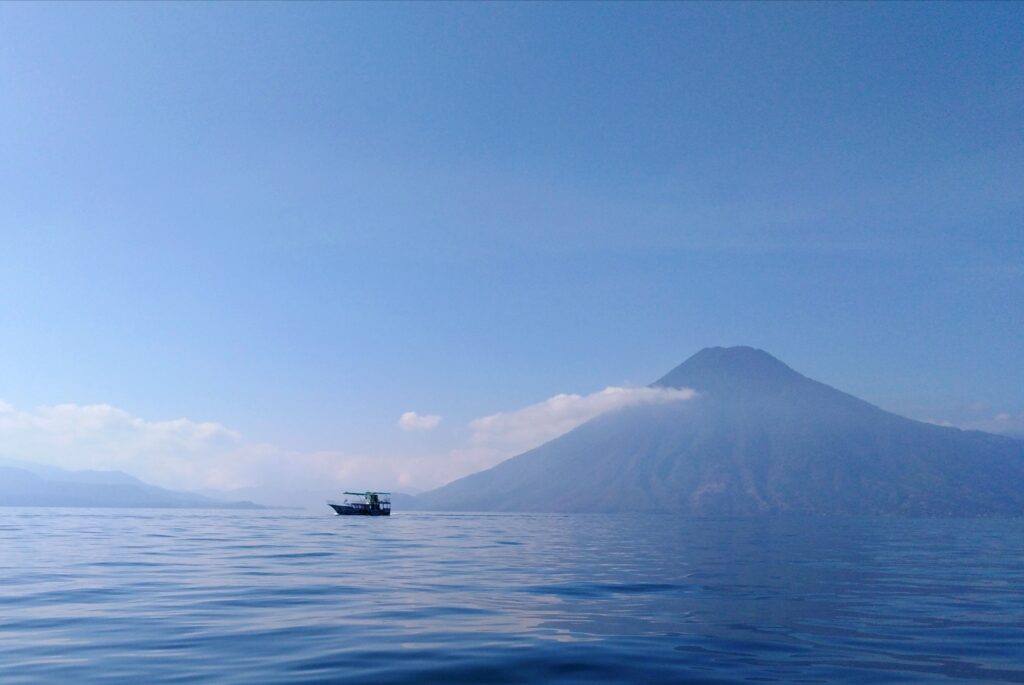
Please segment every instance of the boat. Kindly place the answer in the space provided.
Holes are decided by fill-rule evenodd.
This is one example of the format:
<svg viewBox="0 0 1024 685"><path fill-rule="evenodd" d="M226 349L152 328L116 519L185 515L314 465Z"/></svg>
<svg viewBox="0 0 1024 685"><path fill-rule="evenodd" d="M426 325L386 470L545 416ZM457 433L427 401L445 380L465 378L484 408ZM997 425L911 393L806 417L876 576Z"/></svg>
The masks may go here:
<svg viewBox="0 0 1024 685"><path fill-rule="evenodd" d="M346 498L343 503L328 502L329 506L339 515L386 516L390 516L391 508L390 493L368 491L359 493L355 492L344 492L345 495L353 496L360 499L352 501Z"/></svg>

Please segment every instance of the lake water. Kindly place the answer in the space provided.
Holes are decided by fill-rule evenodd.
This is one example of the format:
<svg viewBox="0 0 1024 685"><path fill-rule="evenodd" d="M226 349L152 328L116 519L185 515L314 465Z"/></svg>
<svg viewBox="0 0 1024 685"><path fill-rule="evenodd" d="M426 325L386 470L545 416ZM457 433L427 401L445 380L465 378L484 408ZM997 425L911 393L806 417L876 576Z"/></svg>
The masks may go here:
<svg viewBox="0 0 1024 685"><path fill-rule="evenodd" d="M679 519L668 516L396 514L390 518L337 517L324 513L45 509L0 509L0 682L162 682L258 683L289 682L414 683L542 682L547 683L914 682L1024 682L1024 520Z"/></svg>

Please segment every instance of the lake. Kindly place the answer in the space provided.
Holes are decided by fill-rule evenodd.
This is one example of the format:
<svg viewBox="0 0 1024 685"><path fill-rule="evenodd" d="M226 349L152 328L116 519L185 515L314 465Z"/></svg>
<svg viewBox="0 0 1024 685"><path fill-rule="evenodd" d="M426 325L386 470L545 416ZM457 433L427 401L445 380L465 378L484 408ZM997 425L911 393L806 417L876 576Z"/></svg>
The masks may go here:
<svg viewBox="0 0 1024 685"><path fill-rule="evenodd" d="M955 682L1024 682L1024 520L829 519L685 519L651 516L396 513L389 518L336 517L324 512L38 509L0 509L0 682L189 682L514 683Z"/></svg>

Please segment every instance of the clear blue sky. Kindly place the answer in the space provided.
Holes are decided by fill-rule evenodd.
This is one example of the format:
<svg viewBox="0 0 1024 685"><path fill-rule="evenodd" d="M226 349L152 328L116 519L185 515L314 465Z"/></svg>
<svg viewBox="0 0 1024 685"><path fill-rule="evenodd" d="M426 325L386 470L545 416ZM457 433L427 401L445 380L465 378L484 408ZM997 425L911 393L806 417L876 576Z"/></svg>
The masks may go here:
<svg viewBox="0 0 1024 685"><path fill-rule="evenodd" d="M441 415L448 427L569 392L648 383L705 345L747 344L764 348L803 372L902 414L953 421L1024 408L1024 15L1021 4L371 4L10 4L0 5L0 398L15 406L107 403L148 419L188 418L223 423L250 438L303 450L439 449L451 435L396 432L397 415L409 410Z"/></svg>

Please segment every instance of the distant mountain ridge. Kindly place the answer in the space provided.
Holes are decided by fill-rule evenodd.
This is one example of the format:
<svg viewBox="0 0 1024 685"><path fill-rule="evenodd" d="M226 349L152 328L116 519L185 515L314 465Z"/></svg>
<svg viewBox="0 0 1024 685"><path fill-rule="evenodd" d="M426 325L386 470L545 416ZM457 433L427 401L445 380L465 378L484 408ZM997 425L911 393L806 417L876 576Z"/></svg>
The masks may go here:
<svg viewBox="0 0 1024 685"><path fill-rule="evenodd" d="M480 473L473 474L418 497L418 506L430 509L519 511L671 512L686 514L750 515L784 513L849 515L1024 516L1024 440L933 425L904 418L802 375L764 351L748 347L704 348L653 384L658 387L693 388L698 396L675 404L634 407L602 415L556 439Z"/></svg>
<svg viewBox="0 0 1024 685"><path fill-rule="evenodd" d="M116 471L70 471L46 465L10 459L0 459L0 506L122 507L247 509L262 508L259 504L246 501L229 502L192 493L169 490L148 484L127 474Z"/></svg>

